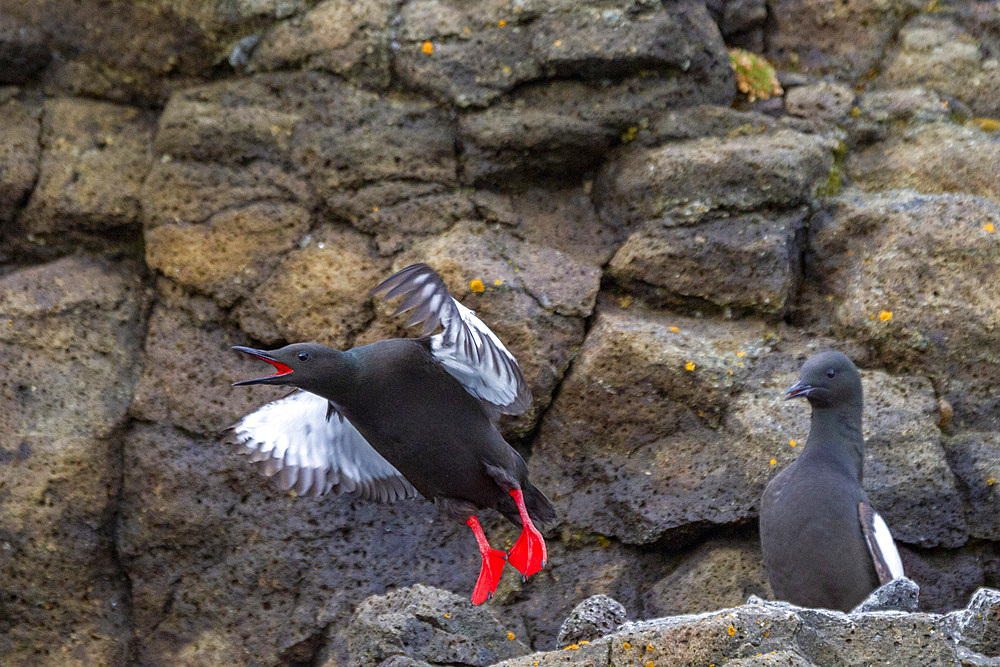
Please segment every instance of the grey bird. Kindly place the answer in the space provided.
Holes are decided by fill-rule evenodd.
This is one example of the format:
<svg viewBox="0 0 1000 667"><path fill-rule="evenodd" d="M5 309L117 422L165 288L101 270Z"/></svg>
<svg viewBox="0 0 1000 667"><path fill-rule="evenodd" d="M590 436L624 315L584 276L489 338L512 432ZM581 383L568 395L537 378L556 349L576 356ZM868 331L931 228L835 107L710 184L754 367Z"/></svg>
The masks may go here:
<svg viewBox="0 0 1000 667"><path fill-rule="evenodd" d="M902 563L886 523L872 507L862 485L865 444L862 432L863 394L860 375L851 360L841 352L829 351L812 356L802 367L799 381L786 391L785 399L804 397L812 409L809 436L799 458L772 479L763 492L760 515L760 535L764 561L775 597L798 605L848 611L867 597L876 587L903 575Z"/></svg>
<svg viewBox="0 0 1000 667"><path fill-rule="evenodd" d="M437 273L422 263L402 269L375 288L371 293L404 298L396 313L413 311L407 325L424 324L422 338L385 340L341 352L316 343L297 343L272 351L234 347L275 367L274 375L235 383L286 385L300 390L260 408L232 426L230 439L284 489L294 488L298 494L357 492L365 499L388 501L420 495L435 502L447 515L466 521L476 538L482 558L481 572L472 595L476 605L492 596L507 562L527 577L541 570L547 559L545 541L531 521L552 521L556 512L543 493L529 482L526 463L495 428L499 414L520 414L531 404L530 392L513 355L475 313L454 299ZM476 515L477 509L495 509L523 530L508 554L490 547ZM428 335L441 326L441 333Z"/></svg>

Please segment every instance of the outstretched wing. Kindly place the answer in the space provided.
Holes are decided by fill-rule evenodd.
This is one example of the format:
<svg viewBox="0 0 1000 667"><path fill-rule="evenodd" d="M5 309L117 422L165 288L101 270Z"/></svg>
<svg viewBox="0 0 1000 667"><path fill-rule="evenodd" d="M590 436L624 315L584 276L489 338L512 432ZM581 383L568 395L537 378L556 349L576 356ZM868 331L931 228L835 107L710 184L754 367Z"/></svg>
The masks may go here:
<svg viewBox="0 0 1000 667"><path fill-rule="evenodd" d="M300 495L310 494L317 496L333 491L337 493L356 492L363 498L382 502L417 496L417 492L395 468L371 447L361 434L325 398L300 390L262 407L246 416L230 428L229 440L238 446L240 453L250 456L250 460L257 464L264 475L275 478L281 489L293 489Z"/></svg>
<svg viewBox="0 0 1000 667"><path fill-rule="evenodd" d="M865 539L873 559L878 578L881 586L896 578L904 576L903 568L900 556L893 540L887 524L868 502L864 501L858 504L858 513Z"/></svg>
<svg viewBox="0 0 1000 667"><path fill-rule="evenodd" d="M426 264L415 264L395 273L371 291L373 295L385 294L385 298L405 297L394 314L413 311L406 326L423 324L423 335L428 335L441 325L444 331L431 337L431 348L434 356L452 376L460 382L469 393L506 414L518 414L530 407L531 393L514 357L491 330L474 313L452 297L438 274Z"/></svg>

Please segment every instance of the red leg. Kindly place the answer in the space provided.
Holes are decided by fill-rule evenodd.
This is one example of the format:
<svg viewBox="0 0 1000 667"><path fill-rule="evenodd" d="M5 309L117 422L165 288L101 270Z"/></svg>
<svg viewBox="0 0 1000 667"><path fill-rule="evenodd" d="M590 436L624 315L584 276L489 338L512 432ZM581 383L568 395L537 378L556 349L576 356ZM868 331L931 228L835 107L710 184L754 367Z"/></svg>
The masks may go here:
<svg viewBox="0 0 1000 667"><path fill-rule="evenodd" d="M518 489L509 492L516 502L522 523L522 532L508 555L508 562L522 573L525 578L538 572L543 568L547 560L546 547L542 535L533 525L524 504L522 491Z"/></svg>
<svg viewBox="0 0 1000 667"><path fill-rule="evenodd" d="M497 588L507 556L503 551L491 548L476 516L470 515L466 524L471 528L477 541L482 558L481 570L472 595L472 602L477 605L482 603L491 597Z"/></svg>

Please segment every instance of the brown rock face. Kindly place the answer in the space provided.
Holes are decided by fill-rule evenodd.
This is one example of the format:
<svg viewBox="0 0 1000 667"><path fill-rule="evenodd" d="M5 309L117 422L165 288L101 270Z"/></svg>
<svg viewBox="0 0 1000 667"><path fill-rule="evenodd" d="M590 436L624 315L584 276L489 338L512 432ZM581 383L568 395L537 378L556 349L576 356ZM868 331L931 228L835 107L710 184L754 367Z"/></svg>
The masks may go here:
<svg viewBox="0 0 1000 667"><path fill-rule="evenodd" d="M1000 408L991 392L995 384L988 369L994 368L998 309L994 292L983 287L991 282L1000 258L1000 237L994 231L1000 224L1000 209L989 200L963 195L921 195L905 190L873 195L846 193L837 200L833 215L815 223L811 245L815 260L806 259L822 291L829 294L839 333L875 346L883 358L894 364L924 366L941 379L941 390L953 408L957 425L982 419L994 424Z"/></svg>
<svg viewBox="0 0 1000 667"><path fill-rule="evenodd" d="M756 538L760 490L805 446L809 407L780 399L804 359L823 348L842 349L862 368L867 402L865 487L896 538L924 611L964 608L978 586L1000 587L1000 358L998 128L1000 34L994 4L903 0L251 0L0 0L0 665L304 665L579 664L868 664L893 643L892 661L925 664L995 660L995 598L986 593L958 616L841 616L753 603L708 616L651 622L564 652L556 643L564 617L591 595L613 596L631 619L730 606L765 591ZM545 530L550 562L527 582L509 572L486 608L466 604L480 560L467 528L444 521L421 499L387 507L346 498L296 498L220 447L219 431L285 389L230 385L261 374L261 364L230 351L232 344L271 347L308 339L343 348L413 333L367 294L391 270L427 261L518 357L535 399L527 413L499 424L560 514ZM777 66L785 96L735 108L731 45L766 53ZM487 510L481 517L493 546L509 549L518 531Z"/></svg>
<svg viewBox="0 0 1000 667"><path fill-rule="evenodd" d="M0 225L9 221L20 206L22 198L30 192L38 173L40 152L39 145L40 124L39 119L40 113L38 109L15 99L7 99L0 104L0 189Z"/></svg>
<svg viewBox="0 0 1000 667"><path fill-rule="evenodd" d="M649 300L667 306L682 307L706 303L733 312L755 311L767 315L781 314L789 305L796 283L805 216L805 211L799 210L781 217L757 214L715 220L694 226L683 225L670 218L646 223L630 236L611 261L609 274Z"/></svg>
<svg viewBox="0 0 1000 667"><path fill-rule="evenodd" d="M768 45L768 55L783 65L821 74L833 74L850 83L860 79L878 64L885 48L899 27L903 16L912 11L905 0L882 2L874 0L850 0L843 2L836 0L780 0L770 6L769 16L775 20Z"/></svg>
<svg viewBox="0 0 1000 667"><path fill-rule="evenodd" d="M12 664L123 664L130 653L129 593L122 580L112 535L122 474L119 455L122 444L122 429L140 361L146 295L132 283L129 265L70 258L12 273L0 280L0 362L6 373L0 396L0 544L2 550L4 639L0 640L0 654Z"/></svg>
<svg viewBox="0 0 1000 667"><path fill-rule="evenodd" d="M537 484L546 490L561 516L571 524L633 544L651 543L670 531L682 534L704 524L737 522L749 517L760 493L743 482L742 444L720 437L714 428L747 371L742 360L748 351L755 356L770 348L764 326L732 327L720 323L639 311L622 310L604 304L538 435L530 467Z"/></svg>
<svg viewBox="0 0 1000 667"><path fill-rule="evenodd" d="M643 597L643 616L649 618L696 612L706 609L719 609L742 604L749 596L772 597L760 550L758 537L753 534L746 538L721 538L707 542L696 549L673 572L650 587Z"/></svg>
<svg viewBox="0 0 1000 667"><path fill-rule="evenodd" d="M41 139L42 153L38 180L24 213L24 221L29 233L52 239L77 230L109 229L139 222L139 190L151 163L150 143L152 127L150 119L134 108L94 102L54 98L45 104ZM112 173L117 175L112 181L106 177Z"/></svg>

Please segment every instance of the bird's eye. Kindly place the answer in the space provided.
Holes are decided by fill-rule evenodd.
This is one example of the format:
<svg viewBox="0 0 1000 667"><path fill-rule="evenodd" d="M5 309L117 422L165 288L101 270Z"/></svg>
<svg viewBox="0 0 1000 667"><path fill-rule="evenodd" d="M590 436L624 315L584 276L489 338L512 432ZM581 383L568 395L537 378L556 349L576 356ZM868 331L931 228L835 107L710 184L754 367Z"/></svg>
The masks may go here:
<svg viewBox="0 0 1000 667"><path fill-rule="evenodd" d="M305 352L301 352L297 355L299 360L303 362L307 361L310 357L311 356L307 353Z"/></svg>
<svg viewBox="0 0 1000 667"><path fill-rule="evenodd" d="M835 370L831 368L826 371L826 375L830 378L834 378L836 374Z"/></svg>

